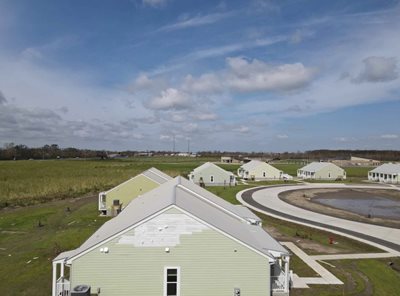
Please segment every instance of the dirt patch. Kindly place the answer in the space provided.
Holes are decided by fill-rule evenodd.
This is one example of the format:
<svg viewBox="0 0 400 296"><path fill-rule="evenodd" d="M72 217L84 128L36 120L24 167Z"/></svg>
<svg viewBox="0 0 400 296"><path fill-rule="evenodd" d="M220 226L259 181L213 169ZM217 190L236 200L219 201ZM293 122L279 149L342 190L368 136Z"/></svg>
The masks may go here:
<svg viewBox="0 0 400 296"><path fill-rule="evenodd" d="M279 241L283 241L292 242L297 245L307 253L318 254L334 254L343 253L343 250L337 249L333 247L326 246L311 240L285 235L279 232L279 230L272 226L265 226L264 229L274 238Z"/></svg>
<svg viewBox="0 0 400 296"><path fill-rule="evenodd" d="M286 202L301 208L313 211L319 213L341 218L360 222L396 228L400 228L400 220L392 219L387 219L379 217L368 217L352 212L321 204L312 199L319 198L325 194L336 194L339 196L358 196L362 193L366 193L370 195L376 194L378 196L382 196L394 200L400 200L400 191L380 189L331 189L323 188L321 189L310 189L291 191L286 192L279 195L279 198Z"/></svg>

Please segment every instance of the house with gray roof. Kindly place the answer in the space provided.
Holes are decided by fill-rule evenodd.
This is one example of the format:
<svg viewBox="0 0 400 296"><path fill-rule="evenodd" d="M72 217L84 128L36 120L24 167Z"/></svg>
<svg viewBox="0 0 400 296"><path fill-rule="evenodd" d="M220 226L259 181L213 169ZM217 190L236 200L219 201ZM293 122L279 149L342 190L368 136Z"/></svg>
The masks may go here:
<svg viewBox="0 0 400 296"><path fill-rule="evenodd" d="M133 199L140 195L145 193L172 179L170 176L155 168L151 168L130 179L107 191L99 193L98 206L99 211L104 215L111 216L115 216L121 212L129 203Z"/></svg>
<svg viewBox="0 0 400 296"><path fill-rule="evenodd" d="M212 186L236 186L236 179L233 173L225 170L211 162L206 162L193 170L188 176L189 180L199 185Z"/></svg>
<svg viewBox="0 0 400 296"><path fill-rule="evenodd" d="M258 160L252 160L249 162L244 164L239 168L237 172L239 177L248 180L254 180L258 181L265 180L276 180L283 179L283 172L280 170L265 162Z"/></svg>
<svg viewBox="0 0 400 296"><path fill-rule="evenodd" d="M399 184L400 182L400 164L398 163L386 163L368 172L368 180L376 182L388 183Z"/></svg>
<svg viewBox="0 0 400 296"><path fill-rule="evenodd" d="M313 162L303 167L297 171L297 177L303 179L326 180L342 180L346 179L346 174L345 170L334 164L330 162Z"/></svg>
<svg viewBox="0 0 400 296"><path fill-rule="evenodd" d="M245 207L233 205L195 184L181 177L177 177L132 200L121 214L105 223L77 249L59 254L53 261L53 296L64 295L77 285L88 285L94 293L106 296L121 296L136 295L147 296L162 295L166 296L225 295L250 295L254 296L277 295L289 295L290 274L289 269L289 252L262 228L260 219Z"/></svg>

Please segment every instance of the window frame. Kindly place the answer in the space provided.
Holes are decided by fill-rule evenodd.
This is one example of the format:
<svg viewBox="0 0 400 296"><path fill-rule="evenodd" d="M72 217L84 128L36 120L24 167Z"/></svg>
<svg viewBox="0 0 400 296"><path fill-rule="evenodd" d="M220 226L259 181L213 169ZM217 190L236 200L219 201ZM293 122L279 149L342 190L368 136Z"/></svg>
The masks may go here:
<svg viewBox="0 0 400 296"><path fill-rule="evenodd" d="M210 175L210 183L215 183L215 179L214 175Z"/></svg>
<svg viewBox="0 0 400 296"><path fill-rule="evenodd" d="M177 287L177 296L180 296L180 284L181 284L180 280L181 268L178 266L165 266L164 269L164 281L163 279L164 285L164 291L163 296L168 296L167 294L168 274L168 270L172 269L176 269L177 271L177 283L176 281Z"/></svg>

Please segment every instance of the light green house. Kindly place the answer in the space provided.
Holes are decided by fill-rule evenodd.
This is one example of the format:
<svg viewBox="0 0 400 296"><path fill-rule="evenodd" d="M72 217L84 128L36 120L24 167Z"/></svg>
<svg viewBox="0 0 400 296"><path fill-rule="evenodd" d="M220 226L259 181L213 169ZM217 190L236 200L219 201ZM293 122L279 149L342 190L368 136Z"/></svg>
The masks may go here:
<svg viewBox="0 0 400 296"><path fill-rule="evenodd" d="M297 177L304 179L327 180L342 180L346 179L346 174L345 170L334 164L329 162L313 162L308 164L297 171Z"/></svg>
<svg viewBox="0 0 400 296"><path fill-rule="evenodd" d="M206 186L236 186L236 179L233 173L225 170L218 166L210 162L207 162L194 169L188 176L191 181L199 185L203 184Z"/></svg>
<svg viewBox="0 0 400 296"><path fill-rule="evenodd" d="M98 201L99 209L104 215L111 216L115 216L127 206L132 199L153 189L164 183L172 178L159 170L155 168L151 168L119 185L105 192L99 193L99 199Z"/></svg>
<svg viewBox="0 0 400 296"><path fill-rule="evenodd" d="M147 296L194 296L213 295L218 296L247 295L252 296L289 295L289 253L262 228L259 218L245 207L233 205L180 176L161 185L157 188L133 200L121 214L107 222L77 249L62 253L53 260L53 296L57 296L64 292L70 293L76 285L89 285L93 293L103 296L130 296L134 295Z"/></svg>
<svg viewBox="0 0 400 296"><path fill-rule="evenodd" d="M241 166L238 170L238 176L246 180L278 180L283 178L283 172L265 162L257 160L251 160L251 161Z"/></svg>

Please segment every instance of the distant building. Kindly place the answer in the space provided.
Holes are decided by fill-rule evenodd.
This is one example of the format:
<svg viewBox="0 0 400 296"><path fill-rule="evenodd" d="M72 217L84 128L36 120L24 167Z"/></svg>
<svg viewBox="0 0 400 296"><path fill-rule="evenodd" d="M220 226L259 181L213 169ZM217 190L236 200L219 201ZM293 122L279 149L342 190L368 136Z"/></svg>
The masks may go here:
<svg viewBox="0 0 400 296"><path fill-rule="evenodd" d="M222 156L221 159L221 163L240 163L240 160L234 158L230 156Z"/></svg>
<svg viewBox="0 0 400 296"><path fill-rule="evenodd" d="M157 295L172 296L184 296L209 295L213 296L232 295L264 296L269 295L289 296L290 272L289 268L290 256L289 252L263 229L259 218L245 207L233 205L181 177L176 178L133 200L121 214L105 223L77 249L61 253L53 261L52 296L70 295L71 289L78 285L90 286L92 293L107 296L126 296L130 295L151 296Z"/></svg>
<svg viewBox="0 0 400 296"><path fill-rule="evenodd" d="M248 180L278 180L283 178L283 172L265 162L257 160L252 160L249 162L244 164L239 168L237 172L239 177Z"/></svg>
<svg viewBox="0 0 400 296"><path fill-rule="evenodd" d="M233 173L225 170L218 166L210 162L207 162L196 168L189 174L189 180L199 185L212 186L236 186L236 179Z"/></svg>
<svg viewBox="0 0 400 296"><path fill-rule="evenodd" d="M392 183L396 184L400 183L400 164L396 163L386 163L368 172L368 180L377 182L388 183Z"/></svg>
<svg viewBox="0 0 400 296"><path fill-rule="evenodd" d="M232 163L233 161L233 157L229 156L222 156L221 159L221 163Z"/></svg>
<svg viewBox="0 0 400 296"><path fill-rule="evenodd" d="M346 179L346 174L345 170L334 164L329 162L313 162L303 167L297 171L297 177L304 179L327 180L333 180Z"/></svg>
<svg viewBox="0 0 400 296"><path fill-rule="evenodd" d="M125 208L132 199L153 189L164 183L172 178L164 173L154 168L152 168L140 174L115 187L105 192L100 192L98 202L98 207L99 211L108 216L115 216Z"/></svg>
<svg viewBox="0 0 400 296"><path fill-rule="evenodd" d="M377 166L381 165L381 161L370 159L358 157L351 156L351 157L350 161L355 164L362 166Z"/></svg>

